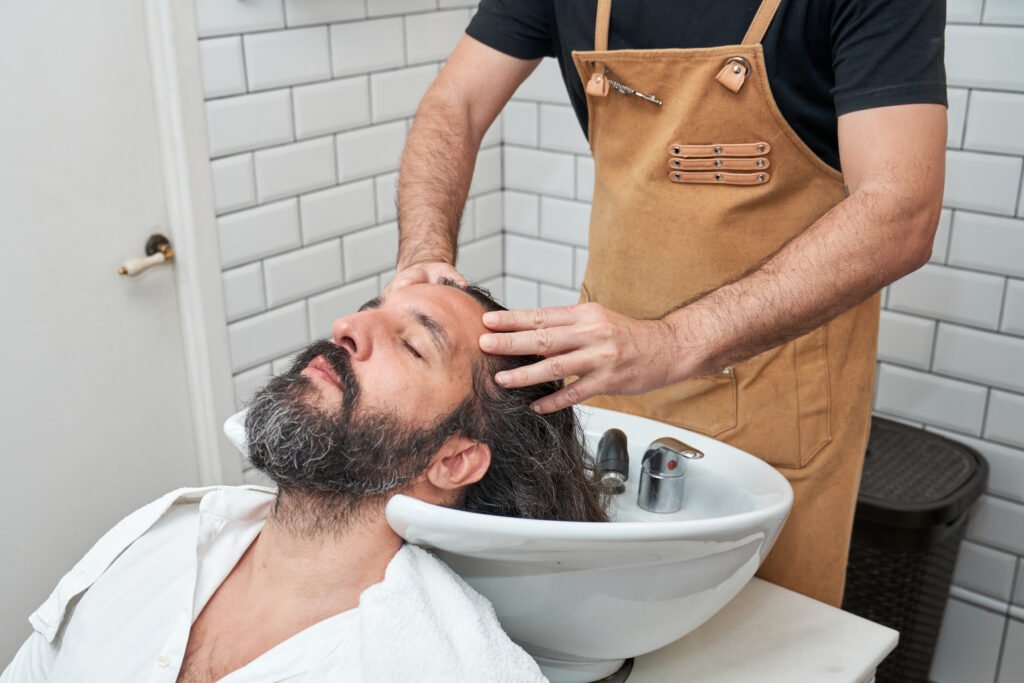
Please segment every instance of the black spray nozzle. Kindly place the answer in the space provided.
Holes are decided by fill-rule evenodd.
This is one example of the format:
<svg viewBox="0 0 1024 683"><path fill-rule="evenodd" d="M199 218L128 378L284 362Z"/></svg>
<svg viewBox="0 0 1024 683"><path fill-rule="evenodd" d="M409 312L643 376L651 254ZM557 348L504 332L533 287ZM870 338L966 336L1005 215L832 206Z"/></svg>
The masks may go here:
<svg viewBox="0 0 1024 683"><path fill-rule="evenodd" d="M620 429L608 429L600 439L597 449L596 464L601 481L613 488L615 493L622 493L625 489L624 483L629 477L629 459L626 435Z"/></svg>

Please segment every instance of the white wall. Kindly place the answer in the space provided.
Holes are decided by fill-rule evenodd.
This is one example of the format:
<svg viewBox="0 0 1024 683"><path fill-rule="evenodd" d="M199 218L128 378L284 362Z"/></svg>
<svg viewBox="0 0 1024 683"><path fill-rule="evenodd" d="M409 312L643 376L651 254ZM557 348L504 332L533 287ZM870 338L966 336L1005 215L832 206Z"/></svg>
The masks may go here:
<svg viewBox="0 0 1024 683"><path fill-rule="evenodd" d="M376 294L389 277L395 254L393 180L409 117L440 62L461 33L476 3L439 0L197 0L230 334L239 401L277 370L300 345L327 333L330 320ZM1024 679L1024 275L1024 192L1024 69L1017 68L1024 41L1023 0L950 0L947 62L950 90L950 132L945 207L931 263L887 290L881 330L877 412L944 433L981 450L993 468L988 491L976 510L959 561L933 674L940 683L1007 683ZM484 143L467 213L460 269L495 289L513 308L575 303L585 263L593 164L553 61L546 59L503 112L500 139L496 127Z"/></svg>

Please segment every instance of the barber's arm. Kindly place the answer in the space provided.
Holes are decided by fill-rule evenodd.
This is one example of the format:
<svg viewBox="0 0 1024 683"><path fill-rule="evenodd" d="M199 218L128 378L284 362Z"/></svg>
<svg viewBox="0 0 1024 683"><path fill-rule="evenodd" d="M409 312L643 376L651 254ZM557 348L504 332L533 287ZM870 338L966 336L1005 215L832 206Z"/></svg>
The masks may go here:
<svg viewBox="0 0 1024 683"><path fill-rule="evenodd" d="M487 313L483 322L496 333L481 336L481 349L496 354L542 354L546 360L497 375L497 382L509 388L578 375L579 379L534 405L541 412L554 411L601 394L635 394L715 371L809 332L870 296L882 287L923 265L930 256L943 193L947 109L939 104L912 104L855 111L838 118L840 156L849 196L760 265L738 279L684 304L657 320L636 320L591 303L559 308Z"/></svg>
<svg viewBox="0 0 1024 683"><path fill-rule="evenodd" d="M397 274L389 287L398 287L418 282L433 282L444 276L465 282L454 268L460 217L467 195L482 138L513 93L540 61L514 58L489 47L467 35L462 37L437 78L423 97L407 140L400 167L398 186L400 241Z"/></svg>

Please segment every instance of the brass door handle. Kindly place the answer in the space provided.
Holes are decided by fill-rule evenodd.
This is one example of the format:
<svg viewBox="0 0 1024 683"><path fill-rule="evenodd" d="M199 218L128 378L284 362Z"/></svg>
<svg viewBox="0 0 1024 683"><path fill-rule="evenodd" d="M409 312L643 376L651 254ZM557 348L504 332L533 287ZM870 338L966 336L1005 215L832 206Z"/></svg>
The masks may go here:
<svg viewBox="0 0 1024 683"><path fill-rule="evenodd" d="M170 262L174 259L175 254L169 240L161 234L152 234L144 247L147 256L128 260L118 270L118 274L123 275L135 276L155 266Z"/></svg>

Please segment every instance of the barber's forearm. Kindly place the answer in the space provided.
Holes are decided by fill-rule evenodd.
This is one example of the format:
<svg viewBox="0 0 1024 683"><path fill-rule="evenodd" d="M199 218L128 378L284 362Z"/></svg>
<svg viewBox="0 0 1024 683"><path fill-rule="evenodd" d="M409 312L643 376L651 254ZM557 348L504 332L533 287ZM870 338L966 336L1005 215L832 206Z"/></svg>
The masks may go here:
<svg viewBox="0 0 1024 683"><path fill-rule="evenodd" d="M408 137L402 157L398 181L398 201L400 236L398 270L425 261L455 262L460 218L466 199L481 138L472 128L468 109L436 92L428 91L421 104Z"/></svg>
<svg viewBox="0 0 1024 683"><path fill-rule="evenodd" d="M887 284L920 267L928 259L940 208L938 199L909 204L896 194L882 189L867 188L844 200L766 261L741 278L705 294L662 318L672 326L678 345L673 373L678 380L710 372L743 360L806 333L862 301Z"/></svg>

